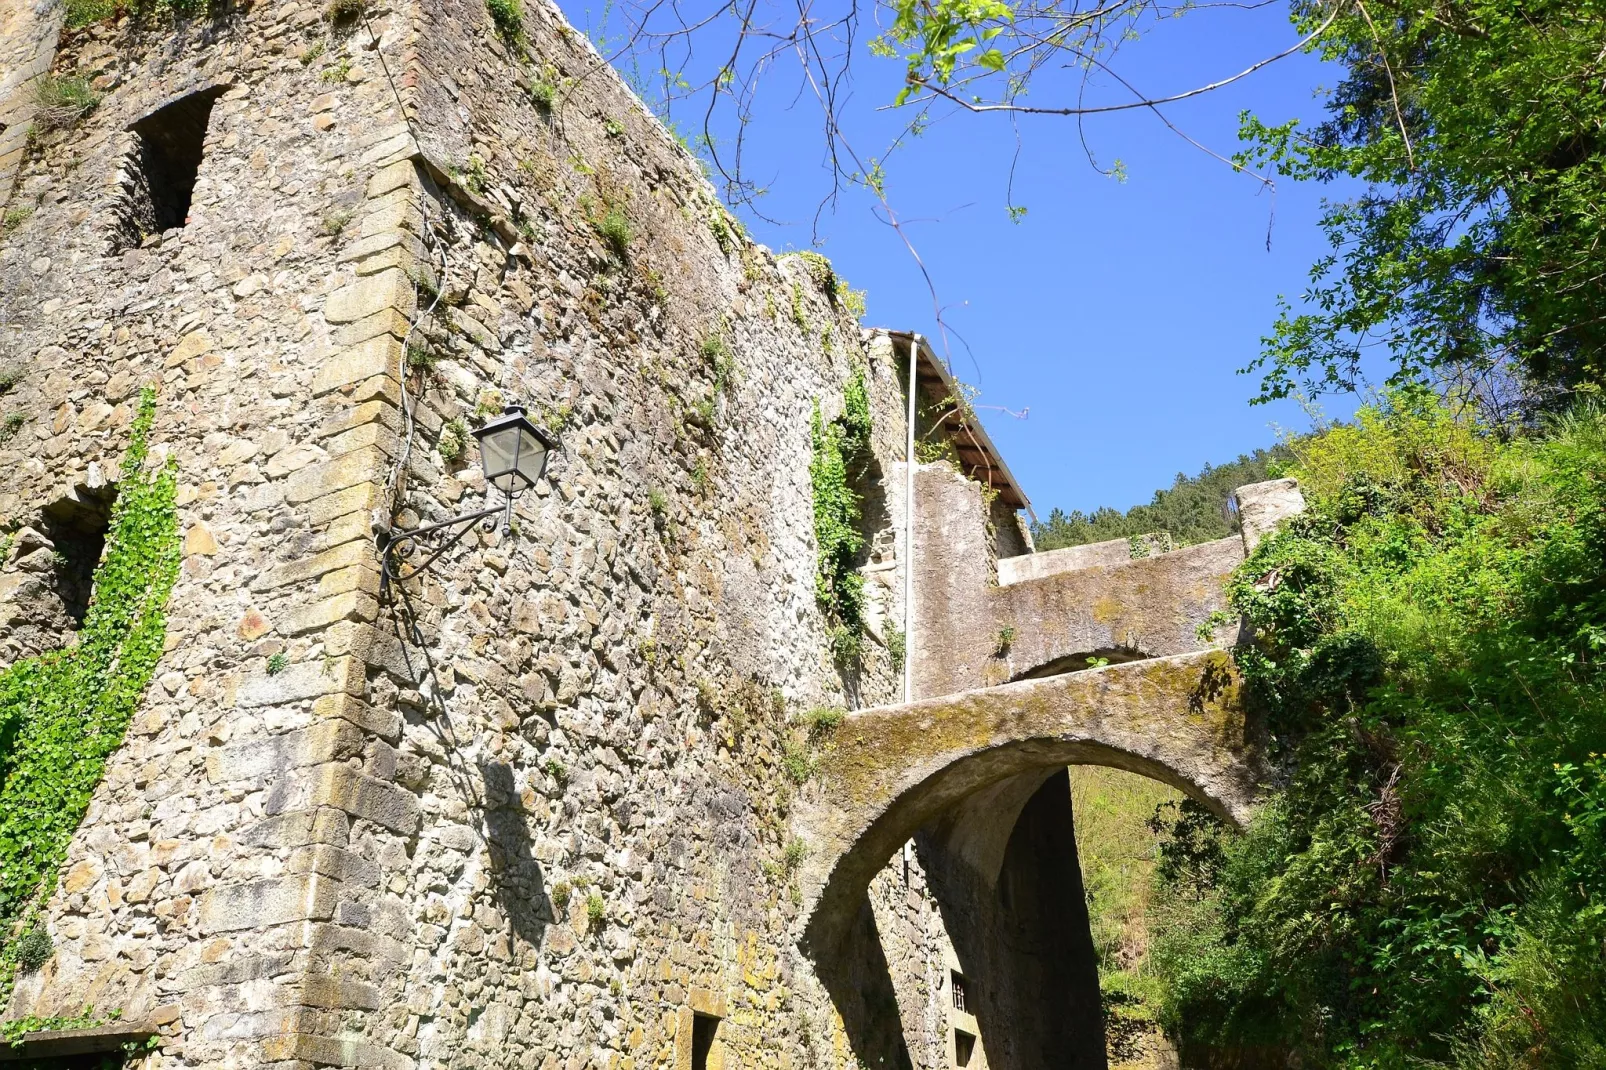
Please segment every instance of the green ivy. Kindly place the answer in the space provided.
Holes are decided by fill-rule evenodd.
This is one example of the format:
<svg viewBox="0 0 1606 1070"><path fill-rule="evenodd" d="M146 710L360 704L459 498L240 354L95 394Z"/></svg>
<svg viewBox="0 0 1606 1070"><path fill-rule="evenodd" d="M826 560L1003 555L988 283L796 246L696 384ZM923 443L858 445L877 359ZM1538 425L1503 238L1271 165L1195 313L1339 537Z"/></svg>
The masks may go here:
<svg viewBox="0 0 1606 1070"><path fill-rule="evenodd" d="M104 558L95 573L93 601L75 646L19 662L0 673L0 1006L8 998L40 904L53 892L57 874L110 755L121 745L126 728L162 654L165 637L164 607L177 577L180 557L173 462L147 471L148 441L155 410L154 390L144 390L122 465L118 498L113 509Z"/></svg>
<svg viewBox="0 0 1606 1070"><path fill-rule="evenodd" d="M818 550L816 597L830 624L834 654L846 662L860 655L864 622L864 579L857 569L857 558L865 542L858 525L862 514L862 496L854 489L850 466L862 467L870 455L871 418L864 374L860 370L844 389L844 413L833 421L825 422L816 404L812 427L813 452L810 469L813 492L814 526Z"/></svg>

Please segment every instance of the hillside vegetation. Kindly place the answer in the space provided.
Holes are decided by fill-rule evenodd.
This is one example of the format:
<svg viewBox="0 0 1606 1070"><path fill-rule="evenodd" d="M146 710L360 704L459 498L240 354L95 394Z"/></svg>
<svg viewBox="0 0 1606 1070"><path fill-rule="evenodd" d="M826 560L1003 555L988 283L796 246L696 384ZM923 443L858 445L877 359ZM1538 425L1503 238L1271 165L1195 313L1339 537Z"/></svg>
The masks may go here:
<svg viewBox="0 0 1606 1070"><path fill-rule="evenodd" d="M1091 513L1054 509L1047 520L1033 525L1034 548L1043 551L1152 533L1168 533L1178 546L1225 538L1238 532L1237 514L1231 503L1232 492L1240 486L1273 478L1275 466L1289 456L1286 446L1261 449L1220 466L1206 465L1195 477L1178 473L1171 488L1156 491L1152 502L1123 511L1104 506Z"/></svg>
<svg viewBox="0 0 1606 1070"><path fill-rule="evenodd" d="M1423 389L1395 392L1349 425L1294 444L1291 468L1303 486L1310 508L1260 545L1230 584L1231 606L1252 625L1257 639L1235 653L1252 701L1267 719L1280 786L1242 837L1227 834L1189 803L1162 842L1150 919L1149 967L1157 981L1160 1017L1191 1065L1606 1067L1606 523L1606 412L1587 404L1531 433L1502 438Z"/></svg>

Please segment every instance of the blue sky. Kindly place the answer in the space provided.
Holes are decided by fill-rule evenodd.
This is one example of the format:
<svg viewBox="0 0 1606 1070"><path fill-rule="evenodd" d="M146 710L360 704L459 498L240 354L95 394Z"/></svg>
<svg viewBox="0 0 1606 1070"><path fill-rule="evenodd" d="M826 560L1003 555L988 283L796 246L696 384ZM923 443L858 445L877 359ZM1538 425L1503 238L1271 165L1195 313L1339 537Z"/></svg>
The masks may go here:
<svg viewBox="0 0 1606 1070"><path fill-rule="evenodd" d="M1298 299L1312 261L1329 250L1316 225L1324 189L1280 180L1275 195L1185 142L1144 110L1086 119L1087 140L1101 164L1123 163L1126 180L1107 178L1089 165L1072 118L1023 118L1013 201L1029 210L1018 225L1008 217L1006 188L1016 135L1004 117L959 115L938 123L890 160L886 190L933 279L949 325L948 350L956 375L981 387L980 403L1029 413L1024 420L984 408L983 419L1042 518L1053 508L1126 507L1146 501L1175 476L1274 442L1276 425L1303 430L1310 422L1294 403L1250 407L1255 381L1234 372L1252 359L1274 320L1279 293ZM747 145L747 171L769 187L761 206L780 226L741 213L754 237L778 251L812 246L816 205L828 187L819 108L783 62L764 84ZM1220 79L1287 48L1298 39L1281 4L1190 13L1123 47L1118 70L1144 92L1161 96ZM938 335L931 291L898 235L879 220L874 197L854 189L817 220L818 248L854 286L868 290L868 323ZM1269 121L1320 117L1315 87L1336 82L1337 71L1297 54L1203 97L1165 107L1165 115L1189 135L1226 156L1235 151L1239 112L1249 108ZM876 108L891 101L901 83L899 61L873 58L861 42L852 97L843 110L845 134L862 155L879 155L901 118ZM571 20L594 35L601 9L585 0L566 0ZM1048 105L1065 96L1045 81L1032 100ZM1348 416L1354 402L1329 398L1327 415ZM1104 100L1127 99L1107 85Z"/></svg>

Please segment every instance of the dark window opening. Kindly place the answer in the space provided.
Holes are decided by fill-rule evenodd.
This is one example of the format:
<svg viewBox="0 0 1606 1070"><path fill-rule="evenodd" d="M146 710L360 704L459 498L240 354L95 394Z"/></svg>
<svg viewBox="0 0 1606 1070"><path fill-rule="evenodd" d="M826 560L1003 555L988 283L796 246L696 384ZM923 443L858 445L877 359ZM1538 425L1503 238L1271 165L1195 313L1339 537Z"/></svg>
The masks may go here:
<svg viewBox="0 0 1606 1070"><path fill-rule="evenodd" d="M962 1030L955 1030L955 1064L961 1068L969 1065L973 1056L976 1043L976 1037Z"/></svg>
<svg viewBox="0 0 1606 1070"><path fill-rule="evenodd" d="M955 970L951 975L952 1002L955 1009L968 1013L966 979Z"/></svg>
<svg viewBox="0 0 1606 1070"><path fill-rule="evenodd" d="M693 1018L691 1070L707 1070L714 1040L721 1020L714 1016L696 1013Z"/></svg>
<svg viewBox="0 0 1606 1070"><path fill-rule="evenodd" d="M56 594L74 629L81 628L86 618L93 589L94 574L103 553L109 528L112 506L116 496L116 485L107 485L92 491L81 488L72 495L47 505L42 511L41 526L53 549L53 577Z"/></svg>
<svg viewBox="0 0 1606 1070"><path fill-rule="evenodd" d="M120 249L139 245L148 236L186 225L194 190L203 157L206 134L213 106L226 87L216 87L180 99L136 122L131 129L135 143L123 170L122 209L115 233L115 246Z"/></svg>

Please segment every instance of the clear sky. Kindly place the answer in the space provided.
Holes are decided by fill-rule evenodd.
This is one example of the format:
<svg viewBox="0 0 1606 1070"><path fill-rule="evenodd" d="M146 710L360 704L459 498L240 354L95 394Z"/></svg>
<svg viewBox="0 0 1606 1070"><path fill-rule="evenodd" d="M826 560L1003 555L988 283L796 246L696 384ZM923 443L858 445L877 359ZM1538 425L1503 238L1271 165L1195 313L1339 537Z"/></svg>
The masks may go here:
<svg viewBox="0 0 1606 1070"><path fill-rule="evenodd" d="M1256 381L1234 373L1254 356L1274 320L1278 294L1299 298L1312 262L1329 250L1315 224L1326 189L1280 181L1274 194L1195 148L1142 110L1086 119L1085 138L1101 164L1123 163L1125 181L1102 176L1087 160L1074 118L1022 118L1013 202L1029 210L1018 225L1008 217L1006 189L1016 133L1004 117L959 115L938 123L888 162L886 191L933 278L950 332L947 345L954 373L981 388L980 404L1029 411L1025 420L984 408L983 420L1042 518L1053 508L1128 507L1145 501L1175 476L1274 442L1276 425L1303 430L1310 422L1294 403L1251 407ZM816 206L828 186L819 108L784 61L764 84L747 146L746 168L769 188L761 207L779 226L742 214L753 236L777 251L811 247ZM1159 96L1215 81L1289 47L1298 39L1279 2L1191 13L1122 48L1118 70L1144 92ZM818 248L854 286L868 290L868 323L939 336L931 292L898 235L880 221L874 196L855 189L818 218ZM1177 127L1225 156L1237 150L1238 114L1248 108L1270 121L1320 118L1319 84L1337 82L1337 71L1297 54L1224 89L1163 109ZM861 42L852 97L843 111L847 135L861 155L878 155L901 119L878 109L897 94L901 63L872 57ZM563 0L573 22L595 36L601 11L597 0ZM1031 99L1045 105L1065 96L1045 81ZM1349 416L1352 400L1330 399L1328 415ZM1107 84L1103 100L1130 99Z"/></svg>

